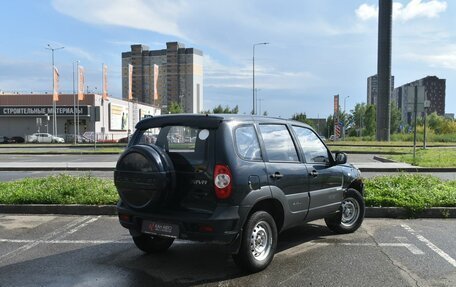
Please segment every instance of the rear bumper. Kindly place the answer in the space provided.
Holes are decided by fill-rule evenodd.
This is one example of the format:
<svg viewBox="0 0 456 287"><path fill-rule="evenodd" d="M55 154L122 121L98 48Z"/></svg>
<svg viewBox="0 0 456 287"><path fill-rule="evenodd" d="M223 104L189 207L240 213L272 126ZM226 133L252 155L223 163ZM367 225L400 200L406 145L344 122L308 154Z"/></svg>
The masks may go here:
<svg viewBox="0 0 456 287"><path fill-rule="evenodd" d="M229 244L234 242L240 232L239 207L235 206L217 207L212 215L185 211L171 211L159 213L145 212L140 212L129 208L119 202L117 206L117 210L119 215L119 221L122 226L128 229L133 233L141 233L142 222L145 220L155 221L164 223L175 224L179 226L179 234L178 238L187 240L217 243L222 244Z"/></svg>

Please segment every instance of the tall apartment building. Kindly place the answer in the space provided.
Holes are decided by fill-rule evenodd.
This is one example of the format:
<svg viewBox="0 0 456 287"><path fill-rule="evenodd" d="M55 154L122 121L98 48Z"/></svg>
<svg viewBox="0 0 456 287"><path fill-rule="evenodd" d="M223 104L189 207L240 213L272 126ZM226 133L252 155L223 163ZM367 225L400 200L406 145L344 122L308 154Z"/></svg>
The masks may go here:
<svg viewBox="0 0 456 287"><path fill-rule="evenodd" d="M420 86L424 87L424 98L418 98L417 104L420 106L424 105L424 101L429 101L431 105L427 109L427 114L435 112L439 115L444 116L445 114L445 99L446 79L440 79L435 76L427 76L427 77L408 83L394 89L394 94L397 101L398 108L401 110L402 118L402 122L410 124L413 118L414 89L408 89L408 87Z"/></svg>
<svg viewBox="0 0 456 287"><path fill-rule="evenodd" d="M139 44L135 45L131 45L131 51L122 53L122 95L123 99L128 99L128 91L129 87L128 74L128 64L133 65L132 78L132 97L134 101L150 104L159 105L163 107L168 106L173 102L179 103L183 108L186 113L198 113L203 110L203 55L202 51L192 48L186 48L182 43L174 42L167 42L166 49L158 50L149 50L148 46ZM158 96L158 99L154 99L154 95Z"/></svg>
<svg viewBox="0 0 456 287"><path fill-rule="evenodd" d="M367 78L367 99L366 103L369 105L376 105L377 101L378 91L378 75L374 75ZM394 84L394 76L391 76L391 97L393 96Z"/></svg>

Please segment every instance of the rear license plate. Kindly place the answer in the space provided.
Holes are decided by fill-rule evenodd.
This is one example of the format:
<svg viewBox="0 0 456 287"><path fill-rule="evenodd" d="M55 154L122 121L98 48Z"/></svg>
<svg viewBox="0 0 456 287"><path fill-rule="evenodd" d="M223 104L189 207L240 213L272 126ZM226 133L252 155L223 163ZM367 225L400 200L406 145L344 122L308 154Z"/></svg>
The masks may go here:
<svg viewBox="0 0 456 287"><path fill-rule="evenodd" d="M145 220L142 224L142 232L150 234L163 236L168 237L177 238L179 234L179 227L178 225L160 222L153 221L149 221Z"/></svg>

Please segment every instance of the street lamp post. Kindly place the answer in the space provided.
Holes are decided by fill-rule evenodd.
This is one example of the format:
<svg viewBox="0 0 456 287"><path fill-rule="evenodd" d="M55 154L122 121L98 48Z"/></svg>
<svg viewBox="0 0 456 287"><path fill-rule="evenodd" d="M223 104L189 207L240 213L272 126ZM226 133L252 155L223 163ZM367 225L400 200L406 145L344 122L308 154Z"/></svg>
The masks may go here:
<svg viewBox="0 0 456 287"><path fill-rule="evenodd" d="M343 139L345 140L346 124L346 99L350 97L351 96L346 96L344 99L344 118L343 133Z"/></svg>
<svg viewBox="0 0 456 287"><path fill-rule="evenodd" d="M73 114L74 122L73 120L74 132L74 144L77 144L78 141L77 136L76 117L76 102L75 83L75 63L79 64L79 61L73 61L72 64L72 76L73 84L72 82L73 88Z"/></svg>
<svg viewBox="0 0 456 287"><path fill-rule="evenodd" d="M54 62L54 51L64 49L64 47L53 48L49 43L46 48L46 49L51 50L52 58L52 82L53 90L55 89L54 72L55 65ZM56 100L55 102L53 98L53 136L57 136L57 129L56 110Z"/></svg>
<svg viewBox="0 0 456 287"><path fill-rule="evenodd" d="M253 44L253 81L252 98L253 103L252 114L254 115L256 114L255 109L255 47L259 45L267 45L270 43L266 42L260 42L262 43L257 43Z"/></svg>

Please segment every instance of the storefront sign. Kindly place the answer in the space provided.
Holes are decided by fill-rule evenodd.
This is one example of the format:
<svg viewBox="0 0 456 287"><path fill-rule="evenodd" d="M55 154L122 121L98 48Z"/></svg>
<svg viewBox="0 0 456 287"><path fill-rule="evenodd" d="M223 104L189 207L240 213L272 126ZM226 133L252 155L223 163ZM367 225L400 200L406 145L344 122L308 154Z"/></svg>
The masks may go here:
<svg viewBox="0 0 456 287"><path fill-rule="evenodd" d="M40 116L53 115L53 106L0 106L0 116L4 117L27 116L34 116L32 117ZM75 111L73 106L56 106L56 112L57 116L73 116ZM80 116L89 116L89 112L88 106L79 106L79 112ZM76 111L77 114L77 108Z"/></svg>
<svg viewBox="0 0 456 287"><path fill-rule="evenodd" d="M113 131L127 131L128 129L128 108L127 106L117 105L112 103L111 102L109 111L110 113L109 121L110 125L110 130Z"/></svg>

